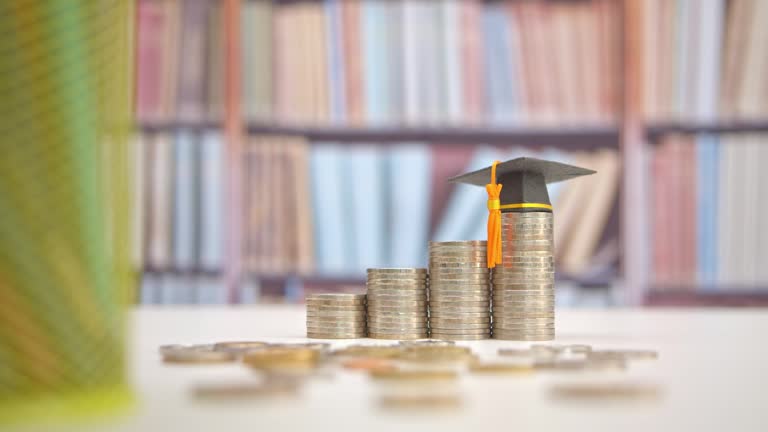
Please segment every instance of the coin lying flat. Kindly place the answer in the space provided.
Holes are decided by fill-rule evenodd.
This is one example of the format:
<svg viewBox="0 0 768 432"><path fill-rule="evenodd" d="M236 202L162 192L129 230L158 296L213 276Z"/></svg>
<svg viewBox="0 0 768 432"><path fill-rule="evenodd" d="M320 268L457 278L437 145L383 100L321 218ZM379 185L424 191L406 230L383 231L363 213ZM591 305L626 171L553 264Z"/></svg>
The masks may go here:
<svg viewBox="0 0 768 432"><path fill-rule="evenodd" d="M371 378L379 380L415 381L450 380L454 380L458 378L458 374L454 371L442 370L407 370L397 369L399 370L381 371L371 371L370 376Z"/></svg>
<svg viewBox="0 0 768 432"><path fill-rule="evenodd" d="M212 349L203 349L193 346L185 346L181 348L163 350L162 358L165 363L190 364L199 364L226 363L235 361L236 357L235 353L224 351L216 351Z"/></svg>
<svg viewBox="0 0 768 432"><path fill-rule="evenodd" d="M307 337L314 339L357 339L366 337L366 332L350 332L340 333L332 332L334 333L323 332L307 331Z"/></svg>

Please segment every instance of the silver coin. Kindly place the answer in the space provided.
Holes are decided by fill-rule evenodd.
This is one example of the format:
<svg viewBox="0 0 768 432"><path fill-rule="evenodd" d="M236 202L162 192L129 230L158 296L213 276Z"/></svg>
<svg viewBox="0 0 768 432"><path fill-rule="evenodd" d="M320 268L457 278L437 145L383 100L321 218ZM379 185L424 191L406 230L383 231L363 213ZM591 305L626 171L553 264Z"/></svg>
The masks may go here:
<svg viewBox="0 0 768 432"><path fill-rule="evenodd" d="M326 300L344 302L361 302L365 300L365 294L341 293L316 293L312 294L308 294L305 298L307 300Z"/></svg>
<svg viewBox="0 0 768 432"><path fill-rule="evenodd" d="M396 306L392 307L381 306L377 307L369 308L368 315L396 315L427 315L427 308L426 304L421 306L405 308Z"/></svg>
<svg viewBox="0 0 768 432"><path fill-rule="evenodd" d="M374 273L379 274L383 273L406 274L424 274L428 272L426 268L368 268L366 273Z"/></svg>
<svg viewBox="0 0 768 432"><path fill-rule="evenodd" d="M347 316L352 317L366 314L365 313L365 309L355 310L317 310L307 308L307 315L326 316Z"/></svg>
<svg viewBox="0 0 768 432"><path fill-rule="evenodd" d="M436 270L445 270L454 269L458 270L463 269L483 269L488 270L486 263L482 262L458 262L452 261L450 262L434 262L430 267L430 272L434 272Z"/></svg>
<svg viewBox="0 0 768 432"><path fill-rule="evenodd" d="M517 338L518 337L553 337L556 331L552 328L548 329L541 329L528 331L500 329L494 328L493 331L494 337Z"/></svg>
<svg viewBox="0 0 768 432"><path fill-rule="evenodd" d="M545 218L552 219L554 213L543 211L538 211L534 212L506 212L502 213L502 219L520 219L541 218Z"/></svg>
<svg viewBox="0 0 768 432"><path fill-rule="evenodd" d="M442 259L457 258L487 257L487 251L483 250L477 250L455 251L443 250L437 251L433 250L428 253L428 257L430 258L430 261L441 261Z"/></svg>
<svg viewBox="0 0 768 432"><path fill-rule="evenodd" d="M436 330L442 331L443 330L461 330L486 329L490 329L490 323L464 323L456 324L436 323L430 322L430 328Z"/></svg>
<svg viewBox="0 0 768 432"><path fill-rule="evenodd" d="M430 288L429 293L431 295L445 295L449 296L466 295L490 295L491 291L490 287L483 285L479 285L475 286L471 285L467 286L458 286L454 285L445 287L438 285Z"/></svg>
<svg viewBox="0 0 768 432"><path fill-rule="evenodd" d="M445 291L442 292L436 291L430 293L430 300L444 301L448 302L455 301L475 301L479 302L484 301L489 301L491 297L490 292L486 291L471 291L467 292Z"/></svg>
<svg viewBox="0 0 768 432"><path fill-rule="evenodd" d="M328 322L330 321L323 322L311 321L307 321L306 325L309 327L337 328L364 328L366 324L366 321L362 321L354 322L350 321L336 322Z"/></svg>
<svg viewBox="0 0 768 432"><path fill-rule="evenodd" d="M440 299L430 299L429 303L430 307L435 307L446 306L451 307L455 306L476 307L485 307L489 306L490 302L488 300L468 301L461 300L457 301L453 301Z"/></svg>
<svg viewBox="0 0 768 432"><path fill-rule="evenodd" d="M461 240L459 241L429 241L429 247L436 246L460 246L464 245L479 246L483 246L487 245L487 240Z"/></svg>
<svg viewBox="0 0 768 432"><path fill-rule="evenodd" d="M408 306L426 306L426 299L413 300L409 299L401 299L403 300L393 299L381 300L377 298L369 299L368 308L379 306L389 307Z"/></svg>
<svg viewBox="0 0 768 432"><path fill-rule="evenodd" d="M427 331L422 333L406 334L391 334L373 333L369 333L368 337L372 339L395 340L404 340L423 339L428 337Z"/></svg>
<svg viewBox="0 0 768 432"><path fill-rule="evenodd" d="M459 305L464 303L479 304L490 304L490 300L487 296L485 297L480 296L474 297L465 296L463 297L434 297L430 298L430 305Z"/></svg>
<svg viewBox="0 0 768 432"><path fill-rule="evenodd" d="M401 293L396 294L380 293L372 294L369 298L369 302L384 301L426 301L427 297L427 293L426 291L423 293L411 293L413 294Z"/></svg>
<svg viewBox="0 0 768 432"><path fill-rule="evenodd" d="M424 286L428 284L429 280L428 278L420 279L408 279L386 278L368 278L366 282L366 286L377 285L389 285L405 287L415 287Z"/></svg>
<svg viewBox="0 0 768 432"><path fill-rule="evenodd" d="M305 337L312 339L360 339L366 337L366 333L336 333L314 332L307 332Z"/></svg>
<svg viewBox="0 0 768 432"><path fill-rule="evenodd" d="M521 271L521 270L530 271L535 269L554 270L555 267L553 262L541 262L537 263L525 262L517 262L517 263L505 265L499 265L494 269L494 273L502 272Z"/></svg>
<svg viewBox="0 0 768 432"><path fill-rule="evenodd" d="M427 317L370 317L368 321L370 323L380 324L393 323L401 324L418 323L427 323Z"/></svg>
<svg viewBox="0 0 768 432"><path fill-rule="evenodd" d="M364 298L359 300L334 300L318 299L320 300L312 299L307 299L305 303L309 306L327 306L350 307L361 306L365 304Z"/></svg>
<svg viewBox="0 0 768 432"><path fill-rule="evenodd" d="M459 341L480 340L489 339L492 337L489 335L459 335L437 334L431 334L431 338L452 341Z"/></svg>
<svg viewBox="0 0 768 432"><path fill-rule="evenodd" d="M482 273L472 274L463 273L453 274L436 274L432 280L436 285L443 281L450 281L452 280L468 282L483 282L489 280L489 274L486 272Z"/></svg>
<svg viewBox="0 0 768 432"><path fill-rule="evenodd" d="M469 256L461 254L454 254L446 256L430 256L428 260L429 264L433 266L440 264L487 264L487 254L478 253L474 253Z"/></svg>
<svg viewBox="0 0 768 432"><path fill-rule="evenodd" d="M441 268L433 267L431 272L431 276L433 279L435 275L443 275L466 274L472 275L481 274L490 274L489 269L484 267L460 268Z"/></svg>
<svg viewBox="0 0 768 432"><path fill-rule="evenodd" d="M366 322L366 316L360 316L358 317L307 317L306 322L320 323L349 322Z"/></svg>
<svg viewBox="0 0 768 432"><path fill-rule="evenodd" d="M493 326L494 329L511 330L523 331L548 330L555 328L555 324L553 320L548 320L547 322L534 324L526 322L520 323L511 323L506 321L502 322L494 321Z"/></svg>
<svg viewBox="0 0 768 432"><path fill-rule="evenodd" d="M485 287L489 287L491 282L489 278L485 279L481 279L466 281L468 280L456 279L443 279L434 281L430 286L430 289L438 289L442 288L447 287L447 289L458 289L456 287L462 287L466 286L466 289L485 289ZM465 288L458 288L463 289Z"/></svg>
<svg viewBox="0 0 768 432"><path fill-rule="evenodd" d="M438 314L461 313L487 313L491 310L489 306L475 306L471 307L465 306L438 306L434 307L430 310L430 314L433 311Z"/></svg>
<svg viewBox="0 0 768 432"><path fill-rule="evenodd" d="M491 332L490 326L480 328L472 328L456 329L432 328L431 330L432 334L449 335L471 335L490 334Z"/></svg>
<svg viewBox="0 0 768 432"><path fill-rule="evenodd" d="M487 324L490 323L490 316L483 317L479 317L457 318L448 318L430 317L430 323L441 324L462 324L460 323L479 324L483 323Z"/></svg>
<svg viewBox="0 0 768 432"><path fill-rule="evenodd" d="M368 333L380 333L389 334L404 333L408 334L421 332L426 333L429 327L425 324L420 325L372 325L368 327Z"/></svg>
<svg viewBox="0 0 768 432"><path fill-rule="evenodd" d="M477 312L454 312L438 310L430 310L430 319L441 319L439 318L447 319L480 318L490 316L490 310L484 310Z"/></svg>

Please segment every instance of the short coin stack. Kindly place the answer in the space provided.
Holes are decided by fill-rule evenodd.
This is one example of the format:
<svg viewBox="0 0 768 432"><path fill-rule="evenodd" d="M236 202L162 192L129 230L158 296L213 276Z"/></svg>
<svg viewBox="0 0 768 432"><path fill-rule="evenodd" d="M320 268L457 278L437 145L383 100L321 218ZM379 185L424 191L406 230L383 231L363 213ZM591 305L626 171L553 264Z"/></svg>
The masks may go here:
<svg viewBox="0 0 768 432"><path fill-rule="evenodd" d="M427 310L427 288L429 281L427 269L419 268L380 268L367 270L368 325L369 337L379 339L419 339L428 337Z"/></svg>
<svg viewBox="0 0 768 432"><path fill-rule="evenodd" d="M452 241L448 242L430 242L429 249L430 287L429 292L431 338L454 340L471 340L486 339L490 337L490 290L489 271L487 267L487 254L486 241Z"/></svg>
<svg viewBox="0 0 768 432"><path fill-rule="evenodd" d="M306 297L307 313L307 337L322 339L335 339L362 338L366 337L366 296L362 294L333 293L325 294L311 294Z"/></svg>
<svg viewBox="0 0 768 432"><path fill-rule="evenodd" d="M496 266L493 272L493 335L495 339L530 341L553 340L555 334L554 317L553 214L548 212L502 213L502 264Z"/></svg>

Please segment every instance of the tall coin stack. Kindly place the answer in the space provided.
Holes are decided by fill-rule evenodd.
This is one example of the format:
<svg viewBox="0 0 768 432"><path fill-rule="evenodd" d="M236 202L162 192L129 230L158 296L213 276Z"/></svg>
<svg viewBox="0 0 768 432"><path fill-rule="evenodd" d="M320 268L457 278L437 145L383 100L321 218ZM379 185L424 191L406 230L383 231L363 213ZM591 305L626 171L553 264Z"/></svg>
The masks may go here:
<svg viewBox="0 0 768 432"><path fill-rule="evenodd" d="M429 279L426 268L380 268L367 270L368 325L369 337L377 339L419 339L428 337L427 290Z"/></svg>
<svg viewBox="0 0 768 432"><path fill-rule="evenodd" d="M502 264L495 267L492 277L493 287L493 335L495 339L527 341L541 341L555 339L554 313L553 214L548 212L502 213Z"/></svg>
<svg viewBox="0 0 768 432"><path fill-rule="evenodd" d="M454 340L471 340L488 339L490 335L490 290L489 271L487 267L487 241L451 241L449 242L429 242L429 253L430 285L429 289L430 321L431 338Z"/></svg>
<svg viewBox="0 0 768 432"><path fill-rule="evenodd" d="M329 293L325 294L311 294L306 297L307 315L306 321L308 338L328 339L343 339L362 338L366 337L366 298L364 294Z"/></svg>

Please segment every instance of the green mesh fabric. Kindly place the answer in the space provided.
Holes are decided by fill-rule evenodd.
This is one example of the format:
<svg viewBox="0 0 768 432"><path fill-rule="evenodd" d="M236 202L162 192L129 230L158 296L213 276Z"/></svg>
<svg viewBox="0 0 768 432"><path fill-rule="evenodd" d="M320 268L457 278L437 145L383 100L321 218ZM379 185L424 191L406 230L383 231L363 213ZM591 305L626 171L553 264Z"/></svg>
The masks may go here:
<svg viewBox="0 0 768 432"><path fill-rule="evenodd" d="M132 280L129 262L129 168L128 135L131 127L133 3L126 0L17 0L0 2L0 130L0 420L36 415L31 407L59 406L58 413L89 411L83 402L97 394L124 403L124 309ZM90 406L99 411L112 404L108 400ZM70 411L66 405L66 400L74 401Z"/></svg>

